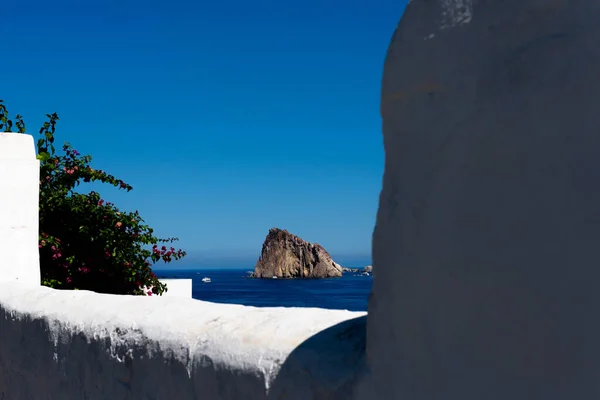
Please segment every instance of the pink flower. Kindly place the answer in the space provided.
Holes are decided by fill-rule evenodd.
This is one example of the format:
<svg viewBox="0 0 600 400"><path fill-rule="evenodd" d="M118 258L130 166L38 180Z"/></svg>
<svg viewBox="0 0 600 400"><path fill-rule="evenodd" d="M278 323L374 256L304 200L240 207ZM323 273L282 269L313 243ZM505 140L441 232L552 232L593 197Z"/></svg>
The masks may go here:
<svg viewBox="0 0 600 400"><path fill-rule="evenodd" d="M119 228L123 225L122 224L120 221L118 222L114 225L118 228Z"/></svg>
<svg viewBox="0 0 600 400"><path fill-rule="evenodd" d="M66 279L66 283L69 284L72 282L72 278L71 277L67 277Z"/></svg>

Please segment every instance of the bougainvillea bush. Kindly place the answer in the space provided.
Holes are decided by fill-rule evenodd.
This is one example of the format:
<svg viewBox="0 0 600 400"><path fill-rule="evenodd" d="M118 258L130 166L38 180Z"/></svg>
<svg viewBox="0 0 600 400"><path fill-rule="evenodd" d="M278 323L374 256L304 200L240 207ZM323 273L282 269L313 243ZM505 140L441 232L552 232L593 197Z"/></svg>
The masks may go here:
<svg viewBox="0 0 600 400"><path fill-rule="evenodd" d="M103 200L98 192L80 193L75 190L83 182L99 182L128 191L133 190L130 185L101 170L91 168L91 156L82 155L66 142L58 152L54 145L56 124L59 119L57 114L48 114L45 122L39 132L41 137L37 140L37 151L40 162L40 204L39 208L40 228L40 260L43 285L60 289L82 289L105 293L142 295L161 294L166 290L166 286L160 282L150 267L160 261L167 263L185 257L185 252L171 246L178 238L159 239L155 236L153 231L136 212L123 212L111 203ZM3 104L0 99L0 130L10 132L13 125ZM25 125L20 115L15 115L15 126L20 134L25 132Z"/></svg>

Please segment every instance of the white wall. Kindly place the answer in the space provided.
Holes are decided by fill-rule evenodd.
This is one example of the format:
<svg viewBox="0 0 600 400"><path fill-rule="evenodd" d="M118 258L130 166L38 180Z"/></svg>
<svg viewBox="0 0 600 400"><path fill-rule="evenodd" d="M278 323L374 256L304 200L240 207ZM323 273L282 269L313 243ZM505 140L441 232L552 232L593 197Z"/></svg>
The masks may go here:
<svg viewBox="0 0 600 400"><path fill-rule="evenodd" d="M1 256L0 267L0 280L18 281L36 284L41 284L41 276L39 267L38 238L39 219L38 214L39 172L39 162L36 158L32 136L13 133L0 133L0 252Z"/></svg>
<svg viewBox="0 0 600 400"><path fill-rule="evenodd" d="M162 295L165 296L174 297L172 296L181 297L192 298L192 279L160 279L160 282L167 285L167 292Z"/></svg>
<svg viewBox="0 0 600 400"><path fill-rule="evenodd" d="M386 58L381 104L386 161L373 247L373 292L369 306L367 350L372 377L360 399L562 400L600 399L600 289L599 249L600 245L600 83L599 74L600 10L599 2L524 0L490 1L416 0L409 2Z"/></svg>
<svg viewBox="0 0 600 400"><path fill-rule="evenodd" d="M313 399L349 398L364 350L365 313L304 308L260 308L211 303L190 299L173 297L115 296L83 291L60 291L38 286L6 282L0 285L0 398L13 399L148 399L255 399L280 398L304 400Z"/></svg>
<svg viewBox="0 0 600 400"><path fill-rule="evenodd" d="M259 308L203 302L191 299L191 280L164 280L169 286L168 296L121 296L100 294L87 291L62 291L40 286L37 240L37 202L39 171L30 135L0 135L0 231L4 237L0 244L3 257L0 261L0 399L70 400L141 399L221 399L226 400L285 399L292 400L352 398L357 379L363 371L366 324L366 313L304 308Z"/></svg>

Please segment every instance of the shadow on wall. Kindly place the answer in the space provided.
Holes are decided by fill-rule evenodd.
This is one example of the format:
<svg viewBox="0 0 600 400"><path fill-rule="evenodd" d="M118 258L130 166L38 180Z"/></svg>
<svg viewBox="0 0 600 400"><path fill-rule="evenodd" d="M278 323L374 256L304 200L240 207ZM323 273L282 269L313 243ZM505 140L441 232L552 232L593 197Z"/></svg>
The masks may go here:
<svg viewBox="0 0 600 400"><path fill-rule="evenodd" d="M283 399L352 399L355 386L360 378L366 370L366 315L340 323L318 333L308 339L296 348L286 359L272 385L268 396L268 400ZM310 370L307 366L314 366Z"/></svg>
<svg viewBox="0 0 600 400"><path fill-rule="evenodd" d="M244 393L248 393L252 399L264 397L255 395L264 391L262 383L251 374L239 373L223 368L215 368L210 358L199 360L189 369L191 357L181 358L168 347L163 348L155 342L148 341L141 332L132 329L118 328L109 335L99 332L95 339L83 333L75 334L69 329L58 329L58 335L54 338L56 348L48 344L48 320L42 318L22 321L19 341L14 344L15 332L4 332L4 327L10 329L11 324L0 324L0 338L6 334L12 343L3 342L0 348L0 399L85 399L89 400L142 398L154 400L170 398L181 399L228 399L245 398ZM10 315L0 315L0 321L5 321ZM30 353L24 358L23 349Z"/></svg>
<svg viewBox="0 0 600 400"><path fill-rule="evenodd" d="M366 316L350 319L319 332L296 347L283 362L279 371L271 380L270 391L265 391L265 368L276 367L277 361L268 350L266 362L250 365L225 362L209 349L182 346L183 341L178 332L162 332L160 342L148 336L149 329L126 324L121 321L104 321L100 314L98 324L93 328L60 318L18 315L0 307L0 336L3 340L0 349L0 398L5 399L73 399L102 400L107 398L130 399L219 399L272 400L276 399L297 400L352 400L354 388L365 367Z"/></svg>

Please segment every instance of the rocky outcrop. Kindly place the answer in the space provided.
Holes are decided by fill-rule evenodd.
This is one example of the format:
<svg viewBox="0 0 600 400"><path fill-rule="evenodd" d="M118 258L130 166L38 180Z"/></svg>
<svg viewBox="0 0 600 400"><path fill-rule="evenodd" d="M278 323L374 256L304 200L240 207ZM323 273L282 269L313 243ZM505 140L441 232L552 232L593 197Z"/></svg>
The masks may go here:
<svg viewBox="0 0 600 400"><path fill-rule="evenodd" d="M372 273L373 267L369 265L370 266L366 266L363 268L363 272Z"/></svg>
<svg viewBox="0 0 600 400"><path fill-rule="evenodd" d="M338 277L342 276L342 266L334 262L329 254L321 245L309 243L285 230L271 228L262 246L261 255L255 267L252 277L257 278L317 278Z"/></svg>

